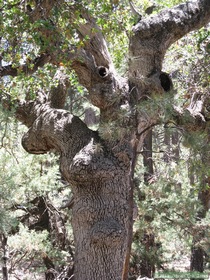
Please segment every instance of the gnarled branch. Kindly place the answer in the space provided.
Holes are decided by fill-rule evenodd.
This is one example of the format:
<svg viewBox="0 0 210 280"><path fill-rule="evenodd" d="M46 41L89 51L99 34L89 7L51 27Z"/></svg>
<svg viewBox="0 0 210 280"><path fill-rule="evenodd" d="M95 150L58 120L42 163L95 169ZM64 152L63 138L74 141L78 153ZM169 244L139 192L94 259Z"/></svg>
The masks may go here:
<svg viewBox="0 0 210 280"><path fill-rule="evenodd" d="M164 57L165 54L170 45L191 31L198 29L207 24L210 20L210 0L199 0L197 1L191 1L184 4L181 4L171 9L163 10L159 14L143 19L132 28L133 33L130 40L130 57L129 70L130 76L148 76L156 70L161 70Z"/></svg>

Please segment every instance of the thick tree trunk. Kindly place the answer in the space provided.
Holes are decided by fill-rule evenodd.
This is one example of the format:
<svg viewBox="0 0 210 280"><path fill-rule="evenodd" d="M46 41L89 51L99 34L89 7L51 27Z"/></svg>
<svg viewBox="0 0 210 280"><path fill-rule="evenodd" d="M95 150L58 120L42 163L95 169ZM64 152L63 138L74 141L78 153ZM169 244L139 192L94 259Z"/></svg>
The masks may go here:
<svg viewBox="0 0 210 280"><path fill-rule="evenodd" d="M23 146L28 152L37 154L45 152L55 148L60 154L60 169L62 174L71 186L74 199L72 210L72 222L76 252L75 250L75 265L74 276L76 280L96 279L111 280L109 279L120 280L122 276L128 241L130 226L130 212L129 203L131 184L131 168L133 153L132 147L126 139L119 141L102 141L96 133L92 131L78 118L62 110L53 109L46 105L41 105L35 104L32 110L35 114L40 114L27 133L23 138L22 142Z"/></svg>
<svg viewBox="0 0 210 280"><path fill-rule="evenodd" d="M76 248L75 257L75 279L79 280L90 279L120 279L122 274L124 260L126 252L126 242L128 227L128 206L125 205L128 198L126 195L128 187L128 180L126 180L126 174L116 168L113 172L113 178L107 179L102 177L93 183L87 176L87 182L82 185L73 186L73 191L75 199L74 206L72 210L72 224L74 232L75 248Z"/></svg>

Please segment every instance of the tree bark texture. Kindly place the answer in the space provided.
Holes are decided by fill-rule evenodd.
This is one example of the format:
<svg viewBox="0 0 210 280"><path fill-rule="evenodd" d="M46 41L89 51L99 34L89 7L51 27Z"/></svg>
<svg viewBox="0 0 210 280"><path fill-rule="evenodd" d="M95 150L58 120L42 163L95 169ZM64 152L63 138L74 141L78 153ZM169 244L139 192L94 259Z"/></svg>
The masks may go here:
<svg viewBox="0 0 210 280"><path fill-rule="evenodd" d="M29 128L22 140L22 144L27 152L37 154L55 152L60 154L60 170L64 178L70 183L74 199L72 210L72 223L76 250L75 255L75 280L112 280L128 279L128 263L127 259L131 244L132 229L133 195L132 189L137 150L141 150L144 139L151 128L161 122L161 108L149 106L153 94L163 99L166 94L171 94L172 84L168 75L162 71L162 63L166 52L170 45L190 31L207 24L210 19L209 0L199 0L180 5L170 10L165 10L158 14L142 20L134 26L130 36L129 53L128 77L121 77L115 69L104 37L95 20L83 6L76 2L68 7L70 18L70 22L77 32L79 39L83 40L83 47L78 48L70 47L66 55L60 49L51 48L56 43L52 33L59 34L60 29L55 27L51 30L41 30L40 35L51 39L51 45L46 50L46 55L39 56L34 63L33 69L28 73L26 65L21 68L29 75L45 63L59 64L62 59L71 61L71 67L77 75L80 83L87 89L89 101L100 109L100 124L97 132L91 130L77 117L62 109L65 103L66 89L69 85L67 80L62 75L58 76L59 86L51 90L51 94L47 98L43 93L39 93L35 101L20 101L17 106L16 117ZM206 120L201 111L193 112L192 108L181 110L174 110L174 122L188 130L199 124L199 129L206 129ZM54 6L58 6L64 1L42 1L43 3L28 12L32 22L44 16L50 18L51 12ZM0 69L0 76L8 75L17 76L18 70L10 65ZM81 24L75 24L77 11L83 20ZM62 46L62 41L57 41L57 45ZM183 121L186 114L189 121ZM42 10L39 6L44 5Z"/></svg>
<svg viewBox="0 0 210 280"><path fill-rule="evenodd" d="M2 261L3 263L2 268L2 272L3 280L7 280L9 279L8 276L8 268L7 264L9 256L7 241L7 237L3 234L1 236L1 242L3 254Z"/></svg>
<svg viewBox="0 0 210 280"><path fill-rule="evenodd" d="M103 143L97 133L92 131L78 118L70 114L63 110L53 109L46 105L35 104L32 110L34 110L34 115L40 114L22 140L23 146L28 152L38 154L51 150L57 150L60 154L60 170L67 181L71 183L74 200L72 211L72 224L74 231L74 237L76 250L75 255L75 263L80 265L75 265L75 275L76 279L121 279L123 263L126 250L126 239L128 235L128 216L129 207L128 203L129 191L129 180L130 166L129 161L125 155L121 151L129 148L126 142L120 144L119 156L110 148L110 144ZM118 149L117 143L114 149Z"/></svg>
<svg viewBox="0 0 210 280"><path fill-rule="evenodd" d="M144 183L147 184L151 178L154 172L153 167L152 150L153 146L152 145L152 130L150 130L146 137L145 137L143 145L143 164L145 168L144 177Z"/></svg>

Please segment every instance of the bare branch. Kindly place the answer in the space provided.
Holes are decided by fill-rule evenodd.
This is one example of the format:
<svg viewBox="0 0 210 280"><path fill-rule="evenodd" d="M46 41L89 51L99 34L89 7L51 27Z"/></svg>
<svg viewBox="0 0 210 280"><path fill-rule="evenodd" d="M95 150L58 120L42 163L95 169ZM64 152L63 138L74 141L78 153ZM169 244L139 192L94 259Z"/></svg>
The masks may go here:
<svg viewBox="0 0 210 280"><path fill-rule="evenodd" d="M210 20L210 0L199 0L197 1L190 1L184 4L181 4L171 9L164 10L158 14L145 19L138 23L133 27L133 32L138 36L145 39L151 37L158 35L159 39L159 43L164 43L164 48L167 48L176 41L191 31L198 29L207 24Z"/></svg>
<svg viewBox="0 0 210 280"><path fill-rule="evenodd" d="M130 39L130 59L129 70L130 76L149 76L157 70L160 71L162 67L162 63L166 52L170 45L191 31L198 29L207 24L210 20L210 0L199 0L185 3L186 4L181 4L171 9L164 10L156 15L143 19L133 27L133 34Z"/></svg>
<svg viewBox="0 0 210 280"><path fill-rule="evenodd" d="M71 209L73 207L75 200L74 202L74 197L72 196L64 205L60 206L59 210L60 208L60 210L63 209L67 208Z"/></svg>
<svg viewBox="0 0 210 280"><path fill-rule="evenodd" d="M142 19L142 15L138 12L132 1L129 1L129 3L131 10L132 14L136 17L137 22L138 22Z"/></svg>
<svg viewBox="0 0 210 280"><path fill-rule="evenodd" d="M112 72L114 68L111 57L109 53L107 45L101 30L97 24L95 19L91 16L85 8L80 5L78 8L75 4L75 7L71 7L71 21L74 20L78 20L76 21L80 20L74 16L79 13L78 12L79 10L80 18L83 20L82 23L78 23L76 27L79 36L82 41L83 41L84 45L84 50L93 56L95 61L96 66L103 66L107 68Z"/></svg>

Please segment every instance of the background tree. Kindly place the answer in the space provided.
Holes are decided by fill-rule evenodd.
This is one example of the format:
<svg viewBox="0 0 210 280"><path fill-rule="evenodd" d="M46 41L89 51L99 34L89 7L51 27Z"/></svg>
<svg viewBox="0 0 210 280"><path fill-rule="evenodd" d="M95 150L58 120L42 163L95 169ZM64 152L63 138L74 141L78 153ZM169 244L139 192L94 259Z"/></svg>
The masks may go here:
<svg viewBox="0 0 210 280"><path fill-rule="evenodd" d="M30 129L22 137L22 145L27 152L35 154L43 154L51 151L59 154L60 170L63 178L70 184L73 196L72 219L75 247L75 279L127 279L130 250L132 238L133 216L133 181L137 155L149 130L157 124L172 122L186 130L202 132L208 128L208 111L206 107L209 101L208 93L201 99L194 100L192 104L181 110L173 106L173 102L164 102L173 94L171 81L168 75L162 71L163 60L167 50L172 44L192 30L197 29L207 24L210 18L209 0L185 3L169 10L164 10L158 14L141 20L132 27L124 25L126 4L116 1L112 3L89 2L41 1L20 2L12 1L2 4L1 11L4 19L1 23L3 33L1 37L2 55L2 66L0 75L6 77L2 83L3 96L1 100L4 108L13 109L17 119ZM68 91L70 86L67 74L70 69L74 71L80 84L88 90L86 96L90 102L100 110L100 119L98 131L92 130L78 117L64 110ZM128 36L128 75L120 75L115 67L119 61L111 59L112 53L108 48L114 48L113 37L125 38L121 35L126 29ZM123 24L115 25L121 19Z"/></svg>

